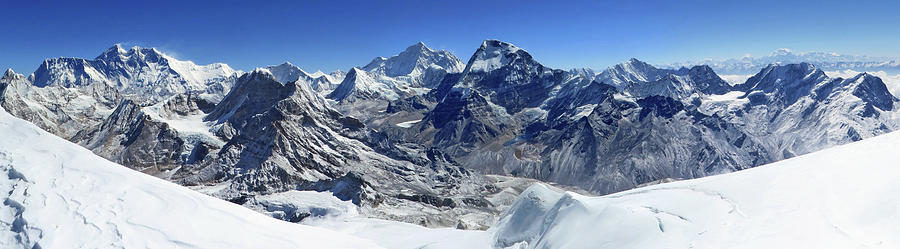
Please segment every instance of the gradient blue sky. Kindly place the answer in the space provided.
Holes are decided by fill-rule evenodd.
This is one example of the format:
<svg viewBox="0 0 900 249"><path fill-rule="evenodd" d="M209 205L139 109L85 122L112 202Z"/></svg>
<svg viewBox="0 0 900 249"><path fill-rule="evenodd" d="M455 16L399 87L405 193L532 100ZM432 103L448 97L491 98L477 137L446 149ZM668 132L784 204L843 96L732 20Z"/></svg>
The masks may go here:
<svg viewBox="0 0 900 249"><path fill-rule="evenodd" d="M192 60L198 63L224 62L242 70L290 61L308 71L345 69L366 64L375 56L389 56L420 40L432 48L449 50L465 61L485 38L493 38L511 42L527 50L545 65L557 68L590 67L599 69L634 57L653 63L661 63L708 58L740 57L745 54L764 55L783 47L799 51L822 51L879 56L900 56L900 1L552 1L295 1L256 3L245 1L158 1L138 3L131 1L97 1L92 3L7 0L0 9L0 67L10 67L21 73L31 73L45 58L58 57L93 58L115 43L131 46L155 47L180 59Z"/></svg>

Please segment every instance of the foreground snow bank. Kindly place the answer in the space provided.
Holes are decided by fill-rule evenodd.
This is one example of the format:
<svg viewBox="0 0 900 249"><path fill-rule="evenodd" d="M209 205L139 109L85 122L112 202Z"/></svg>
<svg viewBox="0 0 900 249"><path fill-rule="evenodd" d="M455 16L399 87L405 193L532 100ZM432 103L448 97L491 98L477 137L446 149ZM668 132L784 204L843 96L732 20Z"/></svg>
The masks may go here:
<svg viewBox="0 0 900 249"><path fill-rule="evenodd" d="M900 181L900 131L735 173L645 187L601 197L589 197L571 193L557 193L537 183L526 191L492 228L494 247L531 248L900 248Z"/></svg>
<svg viewBox="0 0 900 249"><path fill-rule="evenodd" d="M378 248L372 242L329 230L279 221L234 204L201 194L169 182L122 167L99 157L87 150L43 131L32 124L13 117L0 108L0 191L3 203L0 207L0 248Z"/></svg>

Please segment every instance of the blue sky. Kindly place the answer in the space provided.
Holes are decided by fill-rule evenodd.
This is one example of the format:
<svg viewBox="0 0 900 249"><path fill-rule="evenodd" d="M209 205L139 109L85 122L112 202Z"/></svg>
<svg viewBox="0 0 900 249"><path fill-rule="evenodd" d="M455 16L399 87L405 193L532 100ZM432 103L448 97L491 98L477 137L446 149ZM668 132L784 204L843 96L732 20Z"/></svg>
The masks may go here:
<svg viewBox="0 0 900 249"><path fill-rule="evenodd" d="M709 58L739 57L745 54L764 55L783 47L798 51L821 51L878 56L900 56L900 1L568 1L295 1L256 3L248 1L160 1L137 3L130 1L99 1L91 3L9 0L1 7L0 67L10 67L21 73L31 73L45 58L58 57L93 58L115 43L131 46L155 47L180 59L192 60L198 63L224 62L242 70L290 61L308 71L345 69L366 64L374 57L394 55L415 42L422 41L433 48L449 50L465 61L485 38L492 38L511 42L527 50L545 65L557 68L589 67L600 69L633 57L653 63L661 63Z"/></svg>

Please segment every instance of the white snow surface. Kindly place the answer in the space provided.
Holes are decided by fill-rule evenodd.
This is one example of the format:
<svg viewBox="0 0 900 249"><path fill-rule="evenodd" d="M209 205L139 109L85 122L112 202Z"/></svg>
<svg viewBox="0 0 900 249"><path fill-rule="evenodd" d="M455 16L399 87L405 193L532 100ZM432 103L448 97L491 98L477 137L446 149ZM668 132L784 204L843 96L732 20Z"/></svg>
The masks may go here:
<svg viewBox="0 0 900 249"><path fill-rule="evenodd" d="M231 203L196 192L170 182L134 171L108 161L77 145L45 132L32 124L13 117L4 110L0 109L0 170L4 174L0 179L0 192L6 193L0 212L0 248L379 248L374 242L320 228L280 221Z"/></svg>
<svg viewBox="0 0 900 249"><path fill-rule="evenodd" d="M590 197L568 192L558 194L539 184L527 189L493 228L494 247L527 248L900 248L900 208L900 168L895 166L900 157L900 131L734 173L644 187L600 197Z"/></svg>

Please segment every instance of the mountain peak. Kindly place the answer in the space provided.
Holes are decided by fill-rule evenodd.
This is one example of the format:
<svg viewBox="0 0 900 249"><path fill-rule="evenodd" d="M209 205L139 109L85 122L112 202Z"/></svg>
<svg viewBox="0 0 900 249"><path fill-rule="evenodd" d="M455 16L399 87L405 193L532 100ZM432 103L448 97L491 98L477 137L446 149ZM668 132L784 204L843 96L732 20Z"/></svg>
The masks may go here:
<svg viewBox="0 0 900 249"><path fill-rule="evenodd" d="M780 65L772 63L760 70L758 73L751 77L744 83L736 85L734 89L748 93L758 91L770 95L767 99L774 99L779 101L786 106L794 103L801 97L806 94L819 83L828 79L824 72L813 65L808 63L804 63Z"/></svg>
<svg viewBox="0 0 900 249"><path fill-rule="evenodd" d="M16 74L13 70L12 68L8 68L5 72L5 75L4 73L3 78L11 77L16 75Z"/></svg>
<svg viewBox="0 0 900 249"><path fill-rule="evenodd" d="M626 66L630 66L636 68L655 68L655 67L643 61L639 60L635 58L630 58L630 59L620 64L621 65Z"/></svg>
<svg viewBox="0 0 900 249"><path fill-rule="evenodd" d="M400 53L389 58L379 57L374 58L370 63L360 69L371 72L380 72L390 77L403 76L408 76L417 77L423 74L431 67L438 67L444 69L448 72L458 72L462 70L463 66L462 62L449 52L442 50L436 51L429 48L422 41L408 47Z"/></svg>
<svg viewBox="0 0 900 249"><path fill-rule="evenodd" d="M265 68L267 70L274 76L276 80L283 83L293 82L302 79L312 78L309 74L297 66L287 61L277 66L269 66Z"/></svg>
<svg viewBox="0 0 900 249"><path fill-rule="evenodd" d="M97 57L95 58L98 59L111 58L115 58L119 57L128 53L121 45L117 43L107 49Z"/></svg>
<svg viewBox="0 0 900 249"><path fill-rule="evenodd" d="M274 75L269 69L265 68L256 68L248 74L251 77L263 77L275 79ZM279 82L283 84L287 82Z"/></svg>
<svg viewBox="0 0 900 249"><path fill-rule="evenodd" d="M479 49L480 50L507 50L511 52L515 52L521 49L511 43L493 39L486 39L482 44Z"/></svg>
<svg viewBox="0 0 900 249"><path fill-rule="evenodd" d="M536 63L528 52L521 49L510 43L491 39L486 39L468 62L467 71L473 72L482 71L486 72L498 69L514 61L518 58L524 58L527 63Z"/></svg>
<svg viewBox="0 0 900 249"><path fill-rule="evenodd" d="M786 48L781 48L779 49L778 49L772 53L772 56L782 56L792 54L792 52L790 49Z"/></svg>
<svg viewBox="0 0 900 249"><path fill-rule="evenodd" d="M422 42L421 41L408 47L405 51L405 52L418 51L434 51L429 48Z"/></svg>

